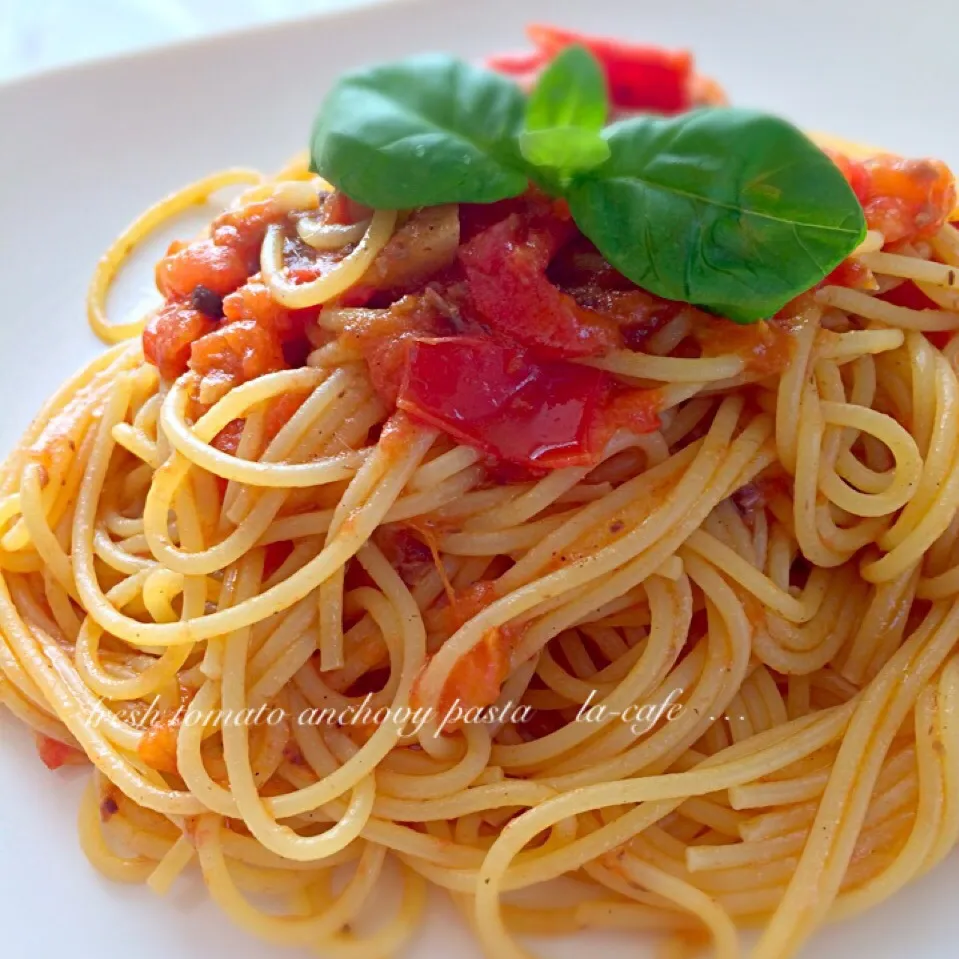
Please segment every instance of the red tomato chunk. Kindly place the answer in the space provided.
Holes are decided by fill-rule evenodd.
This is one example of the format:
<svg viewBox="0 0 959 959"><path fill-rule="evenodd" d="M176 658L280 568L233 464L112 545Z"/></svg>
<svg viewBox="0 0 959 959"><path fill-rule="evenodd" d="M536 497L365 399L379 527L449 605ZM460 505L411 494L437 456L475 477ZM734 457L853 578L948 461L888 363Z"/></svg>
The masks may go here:
<svg viewBox="0 0 959 959"><path fill-rule="evenodd" d="M602 371L572 363L534 360L526 350L477 337L461 337L445 339L414 339L408 347L406 375L397 406L459 440L500 459L516 463L549 468L592 464L624 411L616 407L612 424L605 419L612 409L616 385L612 377ZM649 432L659 426L654 406L646 398L641 416L633 409L626 418L632 426Z"/></svg>
<svg viewBox="0 0 959 959"><path fill-rule="evenodd" d="M148 322L143 334L144 355L149 362L156 366L164 379L173 380L186 371L193 342L216 329L216 321L201 312L176 303L170 303L157 312Z"/></svg>
<svg viewBox="0 0 959 959"><path fill-rule="evenodd" d="M465 269L472 300L482 317L497 334L537 350L540 357L569 358L601 355L620 344L621 338L617 324L609 318L579 305L573 297L561 291L546 278L546 269L558 243L547 230L525 225L518 214L513 214L479 234L460 250L460 259Z"/></svg>
<svg viewBox="0 0 959 959"><path fill-rule="evenodd" d="M85 755L75 748L43 734L37 734L37 749L40 759L48 769L54 770L66 765L77 765L85 763L87 760Z"/></svg>
<svg viewBox="0 0 959 959"><path fill-rule="evenodd" d="M234 385L254 379L262 375L285 368L284 358L278 342L269 331L252 320L244 320L223 326L198 340L192 345L189 367L201 375L217 374L229 378Z"/></svg>
<svg viewBox="0 0 959 959"><path fill-rule="evenodd" d="M201 285L221 296L230 293L246 280L248 273L245 259L240 252L229 247L216 245L212 240L207 239L193 243L165 257L157 266L156 283L160 292L169 299L180 299L188 297L197 286Z"/></svg>
<svg viewBox="0 0 959 959"><path fill-rule="evenodd" d="M902 158L890 155L879 155L863 161L854 160L827 149L828 154L843 172L863 206L869 228L881 232L887 244L932 236L946 223L956 204L956 189L954 177L946 165L939 160Z"/></svg>

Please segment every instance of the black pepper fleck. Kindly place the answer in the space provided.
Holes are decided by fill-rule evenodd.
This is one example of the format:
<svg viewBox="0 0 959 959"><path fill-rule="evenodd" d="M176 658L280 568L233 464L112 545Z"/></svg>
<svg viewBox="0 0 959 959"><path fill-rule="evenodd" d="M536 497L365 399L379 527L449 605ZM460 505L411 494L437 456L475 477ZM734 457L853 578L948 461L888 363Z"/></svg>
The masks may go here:
<svg viewBox="0 0 959 959"><path fill-rule="evenodd" d="M203 284L199 284L193 288L190 298L192 307L197 310L214 319L220 319L223 315L223 298Z"/></svg>

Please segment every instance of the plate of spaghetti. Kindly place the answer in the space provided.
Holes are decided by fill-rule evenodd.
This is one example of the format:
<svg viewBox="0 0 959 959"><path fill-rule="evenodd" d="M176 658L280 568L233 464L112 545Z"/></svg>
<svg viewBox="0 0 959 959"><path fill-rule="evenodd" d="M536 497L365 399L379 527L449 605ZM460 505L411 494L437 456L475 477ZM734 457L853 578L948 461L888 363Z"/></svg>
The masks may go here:
<svg viewBox="0 0 959 959"><path fill-rule="evenodd" d="M75 369L55 388L25 382L30 354L4 353L5 373L34 414L0 471L0 656L5 816L24 836L4 836L3 908L31 913L35 886L81 853L109 883L95 884L86 866L69 866L71 923L29 933L11 912L8 954L123 954L357 957L480 955L504 959L578 954L591 943L613 955L774 959L847 953L952 955L958 930L942 896L956 876L959 803L959 215L954 175L943 159L888 152L805 130L772 111L739 106L686 49L536 22L476 57L436 52L345 58L277 145L269 170L229 164L153 201L125 227L104 213L89 233L120 227L88 278L85 314L100 347L80 366L81 296L26 317ZM54 199L40 209L43 263L25 276L42 304L59 256L89 239L58 223ZM288 29L227 40L231 58L290 35ZM939 923L904 938L903 916L933 904ZM416 9L399 6L347 17L342 32ZM257 137L256 108L217 116ZM120 308L139 276L153 300L138 310ZM115 882L136 887L119 904Z"/></svg>

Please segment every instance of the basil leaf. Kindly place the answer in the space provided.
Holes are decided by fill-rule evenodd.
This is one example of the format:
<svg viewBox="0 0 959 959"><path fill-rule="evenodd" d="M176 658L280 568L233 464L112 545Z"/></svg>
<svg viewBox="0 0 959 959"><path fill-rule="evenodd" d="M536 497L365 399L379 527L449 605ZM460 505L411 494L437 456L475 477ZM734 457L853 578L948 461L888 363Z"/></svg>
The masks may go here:
<svg viewBox="0 0 959 959"><path fill-rule="evenodd" d="M538 167L554 168L569 173L586 171L603 163L610 155L609 145L599 133L577 127L557 127L524 132L520 135L519 144L522 155L528 162Z"/></svg>
<svg viewBox="0 0 959 959"><path fill-rule="evenodd" d="M543 72L530 96L526 114L525 131L537 131L553 128L576 127L599 133L606 122L608 111L608 98L605 78L602 67L594 55L581 45L572 45L561 51Z"/></svg>
<svg viewBox="0 0 959 959"><path fill-rule="evenodd" d="M356 201L376 208L399 209L456 202L488 203L518 195L527 188L528 179L514 139L522 126L525 98L513 80L446 56L427 55L357 71L342 78L328 95L315 120L311 141L311 168Z"/></svg>
<svg viewBox="0 0 959 959"><path fill-rule="evenodd" d="M827 275L862 241L866 228L863 211L841 172L805 135L781 119L746 110L712 108L667 119L645 117L627 120L608 129L611 158L602 166L574 181L567 192L575 222L614 266L640 286L666 298L694 303L741 323L767 317Z"/></svg>

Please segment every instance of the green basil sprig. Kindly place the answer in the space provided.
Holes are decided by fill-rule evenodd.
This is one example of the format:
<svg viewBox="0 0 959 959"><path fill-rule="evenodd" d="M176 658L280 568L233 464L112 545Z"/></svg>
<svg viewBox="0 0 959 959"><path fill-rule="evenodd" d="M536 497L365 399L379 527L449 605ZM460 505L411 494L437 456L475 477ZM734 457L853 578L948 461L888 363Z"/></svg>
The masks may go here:
<svg viewBox="0 0 959 959"><path fill-rule="evenodd" d="M522 194L532 180L551 193L566 198L578 227L619 271L645 289L666 298L689 302L742 323L772 316L790 300L823 279L862 241L867 227L861 206L839 169L799 130L779 118L735 108L709 108L669 118L637 117L602 129L609 106L601 67L586 49L575 47L561 53L544 72L528 101L512 80L442 55L419 57L346 75L322 104L312 134L312 168L352 198L375 208L400 209L454 202L488 203Z"/></svg>
<svg viewBox="0 0 959 959"><path fill-rule="evenodd" d="M554 169L565 175L588 170L604 162L610 155L610 148L601 133L606 122L609 108L605 77L596 58L582 45L573 45L562 51L544 71L531 94L527 105L524 129L519 138L519 147L524 158L535 167Z"/></svg>

